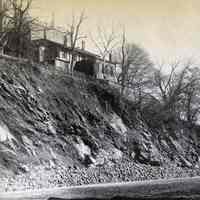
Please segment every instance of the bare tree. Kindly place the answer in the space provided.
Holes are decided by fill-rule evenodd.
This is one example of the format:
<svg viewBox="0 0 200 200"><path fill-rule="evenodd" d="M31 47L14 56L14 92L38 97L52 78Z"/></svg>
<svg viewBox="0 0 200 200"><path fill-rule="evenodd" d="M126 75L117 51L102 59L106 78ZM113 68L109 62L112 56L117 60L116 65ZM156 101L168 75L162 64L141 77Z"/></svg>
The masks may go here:
<svg viewBox="0 0 200 200"><path fill-rule="evenodd" d="M121 95L123 95L126 84L127 77L128 75L129 65L130 64L126 63L125 59L126 61L126 43L127 43L126 39L126 35L125 30L123 30L122 37L121 50L120 48L121 52L121 73L119 78L121 78Z"/></svg>
<svg viewBox="0 0 200 200"><path fill-rule="evenodd" d="M189 74L186 78L185 82L187 82L188 86L185 88L184 93L182 96L182 103L180 107L181 112L182 111L184 119L185 120L191 125L195 124L198 119L200 115L200 72L199 68L195 67L194 67L189 70Z"/></svg>
<svg viewBox="0 0 200 200"><path fill-rule="evenodd" d="M32 4L32 0L9 0L11 6L11 10L10 15L8 15L9 20L10 18L11 24L11 32L13 36L13 38L12 42L16 41L15 42L17 48L15 49L16 53L16 56L23 56L24 52L24 47L25 49L30 45L31 41L31 28L33 23L35 19L31 18L29 14L29 10L30 10Z"/></svg>
<svg viewBox="0 0 200 200"><path fill-rule="evenodd" d="M150 59L147 52L142 48L135 44L127 42L125 30L122 34L121 45L119 49L118 48L117 56L120 64L121 72L118 78L118 80L121 86L121 95L125 94L124 93L125 88L132 88L134 91L137 87L138 92L141 93L144 85L145 83L149 82L148 75L150 75L153 70L153 64Z"/></svg>
<svg viewBox="0 0 200 200"><path fill-rule="evenodd" d="M82 11L79 17L77 19L75 15L72 15L72 19L71 24L68 25L67 34L68 36L69 34L70 46L71 50L70 63L70 70L73 75L73 71L75 63L75 59L76 55L75 53L75 49L77 46L78 41L85 39L86 37L85 35L81 33L81 28L85 20L86 20L85 11Z"/></svg>
<svg viewBox="0 0 200 200"><path fill-rule="evenodd" d="M92 41L97 49L103 61L103 67L102 65L103 70L104 70L106 63L106 58L111 54L113 49L117 46L118 42L118 38L115 32L113 25L110 31L106 31L106 29L102 26L98 26L97 29L97 37L95 37L91 34L90 36Z"/></svg>
<svg viewBox="0 0 200 200"><path fill-rule="evenodd" d="M197 70L195 70L191 61L189 61L184 64L180 62L176 62L170 65L171 67L169 74L165 75L162 71L162 66L155 74L155 84L158 90L158 95L159 93L162 106L162 110L169 113L173 117L186 119L189 123L193 123L199 113L200 109L199 99L200 97L200 86L199 88L200 80L200 75L197 76Z"/></svg>
<svg viewBox="0 0 200 200"><path fill-rule="evenodd" d="M28 48L30 47L31 43L31 31L32 25L35 19L32 18L29 14L30 8L31 10L32 0L7 0L7 5L5 10L3 14L4 21L6 22L6 27L5 24L2 30L3 30L3 34L2 35L4 39L6 34L7 41L6 44L7 49L12 50L12 53L17 56L26 56L23 54L27 54L29 52Z"/></svg>
<svg viewBox="0 0 200 200"><path fill-rule="evenodd" d="M10 21L8 20L6 16L7 16L7 13L9 10L8 4L2 1L0 1L0 41L1 55L3 52L3 50L6 45L7 45L8 39L9 25Z"/></svg>
<svg viewBox="0 0 200 200"><path fill-rule="evenodd" d="M162 102L166 105L172 104L179 100L179 98L178 98L187 86L187 85L184 84L185 78L188 72L189 67L190 69L190 64L185 65L183 69L179 72L177 72L177 71L180 66L180 62L175 62L170 65L170 71L167 75L162 72L162 66L156 71L155 76L155 80L154 78L155 84L158 88L160 97L161 97Z"/></svg>

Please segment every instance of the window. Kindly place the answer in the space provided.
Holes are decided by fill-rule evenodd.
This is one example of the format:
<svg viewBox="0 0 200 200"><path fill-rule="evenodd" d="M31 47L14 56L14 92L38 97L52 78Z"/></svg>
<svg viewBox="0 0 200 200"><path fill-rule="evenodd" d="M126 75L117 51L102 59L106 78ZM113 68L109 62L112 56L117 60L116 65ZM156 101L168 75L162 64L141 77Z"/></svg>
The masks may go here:
<svg viewBox="0 0 200 200"><path fill-rule="evenodd" d="M45 47L44 46L40 46L39 49L39 62L44 62L45 56Z"/></svg>
<svg viewBox="0 0 200 200"><path fill-rule="evenodd" d="M65 56L63 51L60 51L59 54L59 58L65 58Z"/></svg>

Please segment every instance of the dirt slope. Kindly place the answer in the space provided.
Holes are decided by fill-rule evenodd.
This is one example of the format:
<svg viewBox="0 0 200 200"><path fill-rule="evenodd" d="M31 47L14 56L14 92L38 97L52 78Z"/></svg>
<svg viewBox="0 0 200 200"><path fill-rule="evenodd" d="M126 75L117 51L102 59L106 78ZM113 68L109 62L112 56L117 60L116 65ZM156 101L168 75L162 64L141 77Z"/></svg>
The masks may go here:
<svg viewBox="0 0 200 200"><path fill-rule="evenodd" d="M138 164L143 168L147 166L161 167L166 165L166 163L181 167L199 168L199 146L198 129L194 130L190 130L181 122L175 122L155 128L148 127L142 118L140 113L135 107L133 102L124 98L120 98L118 90L102 81L97 81L80 77L73 78L64 74L63 72L55 72L51 66L33 66L27 63L16 63L5 61L1 61L0 66L0 177L4 178L18 174L24 173L28 173L36 167L46 166L44 168L50 170L60 166L67 170L76 169L88 169L97 167L117 165L121 163L126 163ZM112 180L104 174L107 181Z"/></svg>

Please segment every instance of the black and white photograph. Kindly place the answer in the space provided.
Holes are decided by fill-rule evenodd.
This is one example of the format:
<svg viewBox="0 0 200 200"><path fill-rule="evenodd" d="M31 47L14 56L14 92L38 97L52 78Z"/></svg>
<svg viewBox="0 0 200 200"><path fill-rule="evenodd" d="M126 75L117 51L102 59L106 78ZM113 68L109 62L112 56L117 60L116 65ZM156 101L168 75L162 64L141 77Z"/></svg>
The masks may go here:
<svg viewBox="0 0 200 200"><path fill-rule="evenodd" d="M0 200L200 200L200 0L0 0Z"/></svg>

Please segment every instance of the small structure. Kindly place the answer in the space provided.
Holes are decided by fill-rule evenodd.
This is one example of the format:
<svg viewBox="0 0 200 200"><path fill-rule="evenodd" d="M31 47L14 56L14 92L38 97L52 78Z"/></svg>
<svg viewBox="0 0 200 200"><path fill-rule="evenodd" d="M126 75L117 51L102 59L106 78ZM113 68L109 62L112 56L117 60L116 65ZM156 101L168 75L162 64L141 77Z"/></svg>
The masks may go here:
<svg viewBox="0 0 200 200"><path fill-rule="evenodd" d="M84 73L88 75L94 76L99 79L104 79L115 82L117 81L116 76L116 63L112 61L112 57L110 54L108 60L104 61L100 56L85 49L85 41L82 41L81 48L77 48L73 49L73 52L71 47L68 41L71 41L67 37L65 33L60 31L60 32L54 29L44 30L40 35L41 38L37 38L31 39L34 47L34 61L36 62L50 64L55 65L56 68L64 71L68 73L70 72L70 59L73 53L74 57L74 70Z"/></svg>
<svg viewBox="0 0 200 200"><path fill-rule="evenodd" d="M6 45L0 50L2 54L23 58L28 58L35 62L39 63L55 65L56 68L64 71L69 74L70 70L70 62L73 54L73 68L78 71L95 77L99 79L104 79L115 82L117 81L116 76L116 63L112 61L112 56L110 55L108 60L103 60L100 56L85 49L86 47L85 41L81 41L81 47L73 49L71 47L69 35L64 31L59 30L54 27L48 27L43 25L35 24L34 30L36 30L36 32L30 30L30 34L20 42L22 48L20 48L20 52L16 41L15 34L11 33L6 35ZM26 44L28 40L28 46Z"/></svg>
<svg viewBox="0 0 200 200"><path fill-rule="evenodd" d="M46 39L38 39L32 41L34 45L35 49L34 54L34 61L41 63L44 63L53 64L59 69L69 72L69 70L70 58L72 54L72 50L71 48L57 42ZM73 50L73 54L75 55L74 61L77 62L84 60L91 60L95 61L97 58L99 56L83 49L82 49L77 48Z"/></svg>

